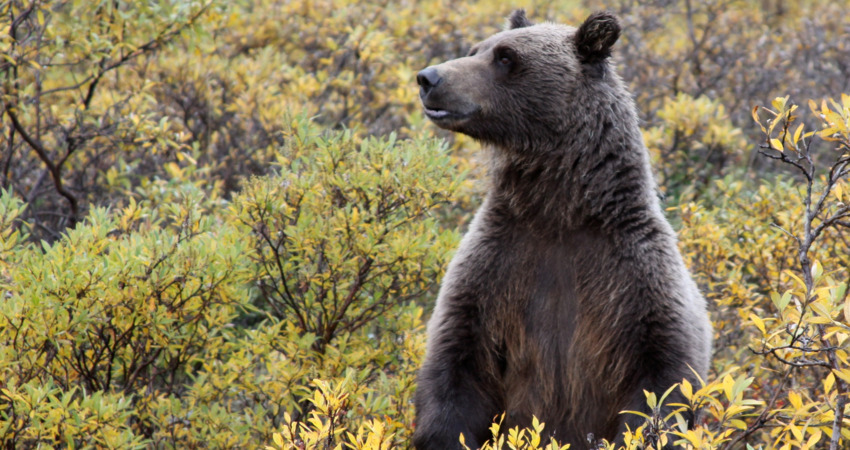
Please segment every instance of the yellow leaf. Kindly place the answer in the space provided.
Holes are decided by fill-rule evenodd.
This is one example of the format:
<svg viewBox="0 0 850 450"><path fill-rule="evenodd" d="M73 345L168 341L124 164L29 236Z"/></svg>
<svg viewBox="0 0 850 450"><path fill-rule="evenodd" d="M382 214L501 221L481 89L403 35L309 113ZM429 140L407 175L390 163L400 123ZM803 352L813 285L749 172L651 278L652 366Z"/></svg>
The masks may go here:
<svg viewBox="0 0 850 450"><path fill-rule="evenodd" d="M791 390L790 392L789 390L788 398L795 410L799 410L802 409L802 400L799 394L795 391Z"/></svg>
<svg viewBox="0 0 850 450"><path fill-rule="evenodd" d="M729 401L733 400L734 396L733 394L734 380L730 375L726 375L722 381L722 387L726 396Z"/></svg>
<svg viewBox="0 0 850 450"><path fill-rule="evenodd" d="M782 143L779 139L773 138L774 139L770 139L770 145L772 149L779 151L783 151L784 148Z"/></svg>
<svg viewBox="0 0 850 450"><path fill-rule="evenodd" d="M776 112L780 112L785 109L785 107L790 96L785 96L787 97L777 97L771 102L772 106L778 111Z"/></svg>
<svg viewBox="0 0 850 450"><path fill-rule="evenodd" d="M801 122L795 131L793 137L793 142L796 143L799 141L802 132L804 128L804 124L802 123Z"/></svg>
<svg viewBox="0 0 850 450"><path fill-rule="evenodd" d="M789 270L790 271L786 271L787 274L796 281L801 288L805 291L806 289L806 285L804 281L798 276L793 272Z"/></svg>
<svg viewBox="0 0 850 450"><path fill-rule="evenodd" d="M532 428L536 431L540 432L543 428L544 424L540 423L538 418L535 416L533 416L532 424Z"/></svg>
<svg viewBox="0 0 850 450"><path fill-rule="evenodd" d="M819 316L813 316L815 317L810 317L808 320L809 323L816 324L824 325L833 323L831 322L833 321L825 317Z"/></svg>
<svg viewBox="0 0 850 450"><path fill-rule="evenodd" d="M802 431L801 431L799 427L791 425L789 429L797 441L802 441L803 437Z"/></svg>
<svg viewBox="0 0 850 450"><path fill-rule="evenodd" d="M808 103L809 107L813 114L818 115L819 115L819 113L817 105L812 99L809 99Z"/></svg>
<svg viewBox="0 0 850 450"><path fill-rule="evenodd" d="M807 449L816 448L815 446L820 440L822 436L822 432L819 429L815 428L814 431L809 439L806 443L804 449Z"/></svg>
<svg viewBox="0 0 850 450"><path fill-rule="evenodd" d="M843 119L838 113L831 111L824 111L825 119L830 125L838 128L839 129L843 129L842 124L843 126Z"/></svg>
<svg viewBox="0 0 850 450"><path fill-rule="evenodd" d="M747 424L743 421L739 419L733 419L729 421L729 424L734 427L742 430L746 430L747 428Z"/></svg>
<svg viewBox="0 0 850 450"><path fill-rule="evenodd" d="M834 374L839 378L846 382L850 382L850 370L846 369L833 369L832 373Z"/></svg>
<svg viewBox="0 0 850 450"><path fill-rule="evenodd" d="M830 310L820 302L812 302L810 306L815 313L823 317L831 320L832 319Z"/></svg>
<svg viewBox="0 0 850 450"><path fill-rule="evenodd" d="M693 396L693 390L692 386L687 379L683 379L682 383L680 385L680 390L684 396L690 402Z"/></svg>
<svg viewBox="0 0 850 450"><path fill-rule="evenodd" d="M763 320L754 314L751 313L749 316L750 319L762 333L763 335L767 335L766 334L765 326Z"/></svg>
<svg viewBox="0 0 850 450"><path fill-rule="evenodd" d="M835 376L831 373L827 375L827 376L823 381L824 389L824 393L829 393L832 389L834 385L835 380Z"/></svg>

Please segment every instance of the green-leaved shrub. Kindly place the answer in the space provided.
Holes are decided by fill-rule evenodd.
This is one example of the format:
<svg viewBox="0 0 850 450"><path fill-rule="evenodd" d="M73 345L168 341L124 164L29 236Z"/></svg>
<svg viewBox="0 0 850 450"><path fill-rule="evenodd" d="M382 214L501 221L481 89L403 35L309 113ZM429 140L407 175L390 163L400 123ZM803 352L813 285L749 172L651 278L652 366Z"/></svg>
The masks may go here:
<svg viewBox="0 0 850 450"><path fill-rule="evenodd" d="M122 208L92 210L86 220L54 243L32 243L28 238L29 223L19 220L24 204L6 191L0 199L0 292L5 300L0 306L0 374L5 383L0 391L0 441L13 446L123 446L249 448L270 441L286 423L306 440L308 431L297 424L330 413L330 392L341 392L328 426L355 431L346 442L375 440L367 429L379 430L384 442L404 443L413 417L410 405L416 369L424 347L421 299L432 293L459 236L440 224L461 183L444 144L435 140L398 140L394 136L364 139L349 131L326 132L301 117L283 135L275 174L250 180L228 208L220 208L222 199L205 197L194 183L160 184L166 204L131 200Z"/></svg>
<svg viewBox="0 0 850 450"><path fill-rule="evenodd" d="M314 348L320 352L339 335L369 327L388 310L424 295L441 275L446 258L457 243L457 234L442 230L437 220L443 206L451 202L459 184L443 144L436 140L400 141L394 137L359 139L349 131L321 135L302 120L294 130L279 160L279 175L251 179L233 204L233 213L252 235L256 273L254 277L259 288L259 304L277 319L292 321L303 333L315 334Z"/></svg>
<svg viewBox="0 0 850 450"><path fill-rule="evenodd" d="M94 209L86 220L54 244L25 244L20 242L10 250L18 267L5 268L1 285L3 301L0 305L0 372L5 388L0 393L0 440L17 447L68 445L74 447L95 443L117 445L115 433L127 438L128 443L151 437L158 432L148 406L162 396L180 396L198 364L227 338L227 330L246 298L245 242L234 229L199 211L200 194L187 190L181 203L153 208L133 203L121 210ZM97 411L97 426L70 426L90 416ZM9 228L1 232L9 237Z"/></svg>

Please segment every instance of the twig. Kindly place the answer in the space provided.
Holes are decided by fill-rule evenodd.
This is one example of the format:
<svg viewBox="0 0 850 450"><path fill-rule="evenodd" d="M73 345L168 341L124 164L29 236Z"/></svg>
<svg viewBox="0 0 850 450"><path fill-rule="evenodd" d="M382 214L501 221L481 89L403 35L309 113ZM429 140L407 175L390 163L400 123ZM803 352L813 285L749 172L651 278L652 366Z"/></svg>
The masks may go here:
<svg viewBox="0 0 850 450"><path fill-rule="evenodd" d="M747 438L755 432L765 426L766 423L774 418L777 413L772 411L773 406L778 399L780 394L784 393L784 387L787 383L790 373L792 370L792 366L787 366L780 383L774 390L772 395L765 407L753 423L743 433L732 440L724 446L724 450L734 448L735 445Z"/></svg>
<svg viewBox="0 0 850 450"><path fill-rule="evenodd" d="M64 188L61 175L61 167L54 164L42 144L30 136L19 120L11 105L7 102L4 103L6 113L10 118L14 127L21 136L36 153L49 170L57 192L68 200L71 210L71 219L70 226L73 227L76 223L79 211L78 200L73 194Z"/></svg>

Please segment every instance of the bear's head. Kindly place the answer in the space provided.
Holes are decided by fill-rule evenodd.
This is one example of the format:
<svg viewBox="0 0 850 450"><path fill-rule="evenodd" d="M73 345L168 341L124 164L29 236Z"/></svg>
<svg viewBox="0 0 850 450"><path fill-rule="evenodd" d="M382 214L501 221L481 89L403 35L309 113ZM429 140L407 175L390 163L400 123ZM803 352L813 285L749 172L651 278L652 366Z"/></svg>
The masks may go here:
<svg viewBox="0 0 850 450"><path fill-rule="evenodd" d="M421 100L427 116L440 127L465 134L484 142L508 147L533 145L540 139L558 139L577 125L572 118L577 110L587 107L584 100L596 86L611 82L615 77L608 62L612 47L620 35L620 26L615 15L605 12L591 14L578 28L550 23L532 24L522 10L516 10L509 16L507 29L473 46L467 56L426 68L417 74Z"/></svg>

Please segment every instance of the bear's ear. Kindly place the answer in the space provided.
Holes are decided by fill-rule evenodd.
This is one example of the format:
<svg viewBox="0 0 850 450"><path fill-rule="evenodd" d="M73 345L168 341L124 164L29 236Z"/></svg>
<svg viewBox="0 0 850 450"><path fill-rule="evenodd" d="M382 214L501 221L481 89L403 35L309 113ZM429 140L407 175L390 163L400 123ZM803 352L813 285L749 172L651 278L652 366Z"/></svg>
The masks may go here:
<svg viewBox="0 0 850 450"><path fill-rule="evenodd" d="M533 25L526 16L525 9L516 9L509 15L508 20L507 29L514 29L527 27Z"/></svg>
<svg viewBox="0 0 850 450"><path fill-rule="evenodd" d="M591 64L603 61L611 55L611 48L618 39L620 35L621 29L618 19L614 14L606 11L600 11L590 15L578 29L573 37L579 61L585 64Z"/></svg>

